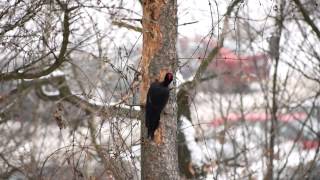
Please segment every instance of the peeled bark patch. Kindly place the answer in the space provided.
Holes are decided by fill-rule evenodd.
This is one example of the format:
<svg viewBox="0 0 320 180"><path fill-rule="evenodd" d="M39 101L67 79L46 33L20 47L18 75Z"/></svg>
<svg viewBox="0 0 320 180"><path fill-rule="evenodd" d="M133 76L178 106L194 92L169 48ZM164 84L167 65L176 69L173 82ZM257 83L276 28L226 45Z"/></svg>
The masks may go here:
<svg viewBox="0 0 320 180"><path fill-rule="evenodd" d="M150 84L149 70L149 66L151 61L159 50L162 45L162 34L160 28L159 19L161 10L164 4L164 1L158 0L145 0L143 3L143 17L142 21L143 29L143 40L142 63L142 80L140 92L140 100L141 104L144 104L146 100L146 96L148 88ZM151 76L151 80L155 80L155 78Z"/></svg>

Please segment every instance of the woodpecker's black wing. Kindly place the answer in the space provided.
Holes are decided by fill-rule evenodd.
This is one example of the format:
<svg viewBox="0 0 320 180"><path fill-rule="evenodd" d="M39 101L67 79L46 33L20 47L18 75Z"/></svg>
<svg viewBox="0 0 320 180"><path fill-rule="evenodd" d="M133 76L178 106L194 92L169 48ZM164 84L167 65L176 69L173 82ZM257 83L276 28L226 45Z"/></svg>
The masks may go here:
<svg viewBox="0 0 320 180"><path fill-rule="evenodd" d="M146 126L148 129L148 137L151 137L153 140L154 132L157 128L158 128L160 119L160 115L162 111L167 103L169 96L169 88L165 86L158 82L154 82L156 83L152 83L148 91L147 97L145 119L146 117Z"/></svg>
<svg viewBox="0 0 320 180"><path fill-rule="evenodd" d="M149 95L152 106L161 112L164 108L168 101L169 97L169 88L161 85L161 83L152 83L152 84L149 89Z"/></svg>

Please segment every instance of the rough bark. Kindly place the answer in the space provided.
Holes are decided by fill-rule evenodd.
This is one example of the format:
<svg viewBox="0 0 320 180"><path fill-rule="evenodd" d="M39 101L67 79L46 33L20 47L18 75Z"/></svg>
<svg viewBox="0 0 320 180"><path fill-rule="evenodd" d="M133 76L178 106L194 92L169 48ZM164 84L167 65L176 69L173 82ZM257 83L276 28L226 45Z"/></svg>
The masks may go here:
<svg viewBox="0 0 320 180"><path fill-rule="evenodd" d="M143 8L143 17L142 21L143 29L143 41L142 64L142 74L143 78L140 90L140 98L141 104L145 104L146 95L150 82L156 79L162 79L166 71L175 72L177 64L176 42L177 36L177 4L176 0L146 0L142 2ZM141 129L142 146L141 153L141 175L142 179L179 179L178 173L176 135L177 130L176 105L176 97L175 92L173 89L170 94L170 98L166 108L165 107L166 115L161 114L160 126L155 135L155 142L146 139L146 133L145 122L142 120ZM174 86L175 82L171 85Z"/></svg>

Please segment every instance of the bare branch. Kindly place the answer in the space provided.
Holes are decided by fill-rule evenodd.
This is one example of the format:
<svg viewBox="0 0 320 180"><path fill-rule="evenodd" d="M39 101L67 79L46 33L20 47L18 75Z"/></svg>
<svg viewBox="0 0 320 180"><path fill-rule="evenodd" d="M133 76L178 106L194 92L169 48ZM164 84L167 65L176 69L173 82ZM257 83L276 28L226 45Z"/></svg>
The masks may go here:
<svg viewBox="0 0 320 180"><path fill-rule="evenodd" d="M65 54L66 54L69 40L70 30L70 21L69 23L70 17L69 18L70 9L65 8L64 12L63 31L63 38L60 50L60 53L53 64L46 69L42 71L34 73L22 72L20 72L16 70L12 72L6 73L0 73L0 81L7 81L21 79L33 79L41 77L47 75L51 73L55 70L60 67L61 64L65 61L66 61Z"/></svg>
<svg viewBox="0 0 320 180"><path fill-rule="evenodd" d="M112 24L118 26L118 27L122 27L126 28L130 30L134 30L134 31L142 33L142 28L131 25L122 21L112 21Z"/></svg>
<svg viewBox="0 0 320 180"><path fill-rule="evenodd" d="M118 116L130 118L135 118L139 119L140 117L140 111L134 110L133 108L129 108L121 107L121 104L108 106L109 105L100 105L91 103L80 97L73 94L72 93L68 85L64 76L59 76L61 77L57 77L53 80L55 80L59 89L59 96L61 100L66 101L80 108L89 113L101 115L109 117L112 116ZM46 94L41 94L44 95Z"/></svg>
<svg viewBox="0 0 320 180"><path fill-rule="evenodd" d="M319 29L314 22L310 17L306 9L305 9L300 1L301 0L293 0L295 4L296 4L304 18L306 22L312 29L316 34L319 40L320 40L320 31Z"/></svg>

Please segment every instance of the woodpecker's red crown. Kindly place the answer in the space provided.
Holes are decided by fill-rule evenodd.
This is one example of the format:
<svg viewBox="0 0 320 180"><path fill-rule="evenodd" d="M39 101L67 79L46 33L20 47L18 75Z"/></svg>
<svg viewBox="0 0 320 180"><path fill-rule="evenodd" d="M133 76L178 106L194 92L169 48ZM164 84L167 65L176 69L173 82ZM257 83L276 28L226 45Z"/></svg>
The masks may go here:
<svg viewBox="0 0 320 180"><path fill-rule="evenodd" d="M165 81L169 82L170 83L173 79L173 74L171 73L166 73L165 77Z"/></svg>

